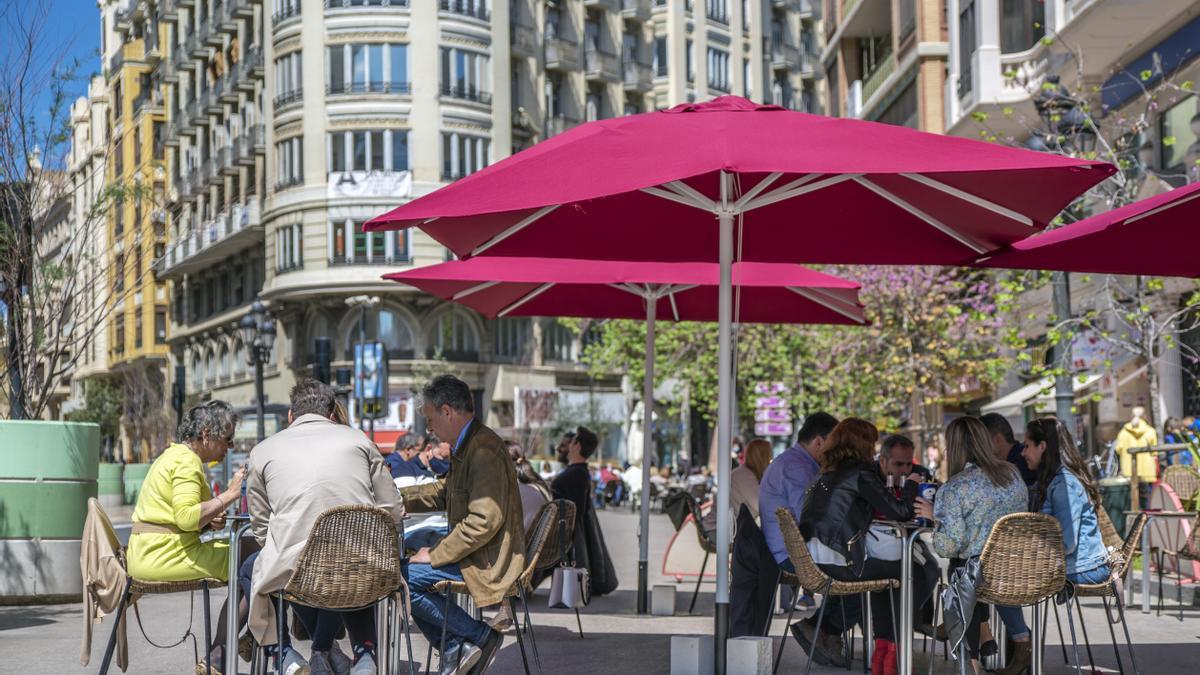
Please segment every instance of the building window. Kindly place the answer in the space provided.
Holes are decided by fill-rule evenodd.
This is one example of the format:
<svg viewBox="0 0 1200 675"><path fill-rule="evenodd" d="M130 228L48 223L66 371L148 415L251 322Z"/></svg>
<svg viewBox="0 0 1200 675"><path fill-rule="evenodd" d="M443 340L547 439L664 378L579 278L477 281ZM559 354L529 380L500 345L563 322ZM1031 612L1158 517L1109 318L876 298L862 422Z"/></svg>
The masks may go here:
<svg viewBox="0 0 1200 675"><path fill-rule="evenodd" d="M959 18L959 63L960 69L957 89L958 95L961 99L973 91L973 58L976 48L976 34L975 6L973 0L968 0L963 5Z"/></svg>
<svg viewBox="0 0 1200 675"><path fill-rule="evenodd" d="M490 19L490 14L488 10L486 0L440 0L440 4L441 10L486 21Z"/></svg>
<svg viewBox="0 0 1200 675"><path fill-rule="evenodd" d="M1045 0L1001 0L1000 23L1000 32L1001 52L1005 54L1023 52L1033 47L1043 37L1045 30Z"/></svg>
<svg viewBox="0 0 1200 675"><path fill-rule="evenodd" d="M441 314L435 320L429 335L427 358L441 357L449 360L462 361L478 361L479 339L475 328L469 317L462 311L456 310Z"/></svg>
<svg viewBox="0 0 1200 675"><path fill-rule="evenodd" d="M409 153L407 131L403 130L392 130L386 133L390 134L391 144L391 169L394 171L407 171L409 168Z"/></svg>
<svg viewBox="0 0 1200 675"><path fill-rule="evenodd" d="M1191 120L1198 112L1197 97L1189 96L1159 115L1159 165L1164 173L1187 175L1193 167L1185 166L1188 151L1198 140L1197 135L1192 131Z"/></svg>
<svg viewBox="0 0 1200 675"><path fill-rule="evenodd" d="M416 356L412 329L408 321L399 313L382 307L382 309L368 311L364 317L362 333L368 341L378 340L385 345L388 359L410 359ZM354 347L360 338L360 324L358 312L353 312L353 321L349 322L346 332L343 336L344 355L347 360L352 360Z"/></svg>
<svg viewBox="0 0 1200 675"><path fill-rule="evenodd" d="M293 137L276 144L278 186L282 189L303 183L303 172L302 141L301 137Z"/></svg>
<svg viewBox="0 0 1200 675"><path fill-rule="evenodd" d="M297 223L283 226L276 230L276 272L284 272L297 269L302 267L302 224Z"/></svg>
<svg viewBox="0 0 1200 675"><path fill-rule="evenodd" d="M275 60L275 75L277 94L275 101L276 108L301 100L302 88L302 74L301 51L294 51Z"/></svg>
<svg viewBox="0 0 1200 675"><path fill-rule="evenodd" d="M407 134L406 130L369 130L371 131L332 132L327 135L328 153L328 172L367 171L403 171L408 169L409 164Z"/></svg>
<svg viewBox="0 0 1200 675"><path fill-rule="evenodd" d="M443 142L442 157L443 166L442 177L449 180L455 180L466 176L487 166L489 162L490 142L488 138L456 133L442 133Z"/></svg>
<svg viewBox="0 0 1200 675"><path fill-rule="evenodd" d="M410 262L409 230L373 232L364 231L365 220L332 222L329 229L329 235L327 243L328 253L331 264L386 264ZM298 247L296 251L297 257L301 252Z"/></svg>
<svg viewBox="0 0 1200 675"><path fill-rule="evenodd" d="M917 94L916 82L914 79L897 97L881 114L876 121L899 126L903 126L916 129L918 121Z"/></svg>
<svg viewBox="0 0 1200 675"><path fill-rule="evenodd" d="M708 71L707 75L709 88L724 92L729 92L729 55L726 51L710 47L708 51L707 59Z"/></svg>
<svg viewBox="0 0 1200 675"><path fill-rule="evenodd" d="M502 317L493 322L495 329L493 349L495 358L500 361L521 363L527 359L532 336L532 324L530 319L519 317Z"/></svg>
<svg viewBox="0 0 1200 675"><path fill-rule="evenodd" d="M117 253L114 257L114 272L115 276L114 285L114 291L118 293L124 292L125 284L125 257L123 253Z"/></svg>
<svg viewBox="0 0 1200 675"><path fill-rule="evenodd" d="M125 315L123 313L114 315L114 351L118 353L123 353L125 346Z"/></svg>
<svg viewBox="0 0 1200 675"><path fill-rule="evenodd" d="M373 92L380 93L407 93L409 89L407 67L407 44L370 43L335 45L327 48L328 60L328 69L326 78L327 92L333 94Z"/></svg>
<svg viewBox="0 0 1200 675"><path fill-rule="evenodd" d="M695 76L694 42L690 39L687 39L685 47L686 69L686 76L687 82L694 82Z"/></svg>
<svg viewBox="0 0 1200 675"><path fill-rule="evenodd" d="M752 68L750 59L746 58L743 58L743 96L748 99L752 99L753 95L752 76Z"/></svg>
<svg viewBox="0 0 1200 675"><path fill-rule="evenodd" d="M656 77L666 77L668 73L668 44L666 36L659 36L654 38L652 65L653 71Z"/></svg>
<svg viewBox="0 0 1200 675"><path fill-rule="evenodd" d="M902 42L915 30L916 22L916 4L917 0L899 0L899 9L900 41ZM1037 0L1040 5L1041 0ZM1002 12L1002 17L1006 16Z"/></svg>
<svg viewBox="0 0 1200 675"><path fill-rule="evenodd" d="M388 48L388 62L387 67L389 88L392 93L405 93L409 92L407 45L401 44L390 44Z"/></svg>
<svg viewBox="0 0 1200 675"><path fill-rule="evenodd" d="M491 98L489 79L489 58L484 54L456 48L442 47L441 52L441 93L445 96L490 104Z"/></svg>
<svg viewBox="0 0 1200 675"><path fill-rule="evenodd" d="M542 350L543 360L547 362L571 362L574 339L572 331L556 320L550 319L543 325L542 336Z"/></svg>
<svg viewBox="0 0 1200 675"><path fill-rule="evenodd" d="M706 0L706 14L709 19L727 25L729 24L728 13L727 0Z"/></svg>

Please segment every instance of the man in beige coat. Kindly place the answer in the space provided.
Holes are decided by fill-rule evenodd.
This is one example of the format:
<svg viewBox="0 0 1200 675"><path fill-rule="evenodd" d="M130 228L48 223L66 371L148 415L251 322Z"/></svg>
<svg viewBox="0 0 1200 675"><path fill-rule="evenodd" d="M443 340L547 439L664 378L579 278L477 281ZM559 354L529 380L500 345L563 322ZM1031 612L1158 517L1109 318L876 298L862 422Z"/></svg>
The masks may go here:
<svg viewBox="0 0 1200 675"><path fill-rule="evenodd" d="M252 564L250 629L260 644L268 645L276 643L275 613L268 595L286 586L317 518L331 507L347 505L374 505L390 512L397 523L403 519L403 507L391 475L377 447L359 430L331 421L335 414L335 393L329 385L310 379L299 380L290 393L289 426L256 446L250 454L247 493L253 532L263 549ZM373 608L351 612L332 612L292 605L313 639L311 662L313 674L331 672L375 673L374 657L375 627ZM337 650L334 636L344 622L354 647L354 671L350 671L348 657ZM285 654L292 653L285 643Z"/></svg>
<svg viewBox="0 0 1200 675"><path fill-rule="evenodd" d="M434 585L441 581L464 581L475 603L484 607L498 604L509 592L525 566L522 504L514 466L501 438L475 418L473 397L466 383L448 374L433 379L422 391L422 413L434 434L451 445L450 468L445 478L435 483L403 489L405 506L412 512L446 510L449 533L434 545L420 548L409 560L406 572L412 597L414 621L432 644L440 644L442 626L446 627L447 643L441 659L443 675L481 675L491 665L502 642L502 635L450 602L448 615L445 596L434 591Z"/></svg>

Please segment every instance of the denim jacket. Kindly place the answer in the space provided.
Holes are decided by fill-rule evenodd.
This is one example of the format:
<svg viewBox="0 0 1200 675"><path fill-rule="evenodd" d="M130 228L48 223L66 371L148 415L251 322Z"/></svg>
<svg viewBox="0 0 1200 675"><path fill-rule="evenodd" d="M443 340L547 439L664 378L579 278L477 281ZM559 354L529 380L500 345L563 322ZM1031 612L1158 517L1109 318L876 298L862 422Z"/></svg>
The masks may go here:
<svg viewBox="0 0 1200 675"><path fill-rule="evenodd" d="M1092 570L1106 563L1108 554L1099 529L1096 511L1079 479L1066 468L1062 467L1049 485L1042 512L1054 516L1059 522L1062 529L1066 559L1066 574L1070 574Z"/></svg>

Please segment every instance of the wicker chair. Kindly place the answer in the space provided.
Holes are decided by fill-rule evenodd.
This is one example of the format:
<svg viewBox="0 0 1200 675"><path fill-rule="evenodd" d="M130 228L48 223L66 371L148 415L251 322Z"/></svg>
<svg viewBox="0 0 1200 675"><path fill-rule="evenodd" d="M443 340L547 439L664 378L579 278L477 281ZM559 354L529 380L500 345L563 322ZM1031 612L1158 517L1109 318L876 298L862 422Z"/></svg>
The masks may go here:
<svg viewBox="0 0 1200 675"><path fill-rule="evenodd" d="M812 559L792 512L784 507L779 507L776 512L784 542L789 558L796 572L788 581L810 593L821 593L824 597L860 595L865 604L868 600L867 593L897 589L901 586L899 579L887 579L846 582L834 580L822 571ZM784 627L782 642L775 658L774 673L778 671L795 610L794 602ZM823 600L817 615L817 627L821 625L827 601ZM811 672L813 651L818 647L814 644L804 671L806 675ZM893 605L892 610L893 625L895 625L895 609ZM864 629L865 636L870 630Z"/></svg>
<svg viewBox="0 0 1200 675"><path fill-rule="evenodd" d="M157 595L201 591L203 596L204 642L206 652L211 644L210 587L224 587L226 582L211 578L182 581L151 581L136 579L128 575L126 585L113 622L113 627L100 670L100 675L107 675L118 637L118 628L123 621L130 605L134 605L136 614L136 603L140 596L149 595ZM212 666L207 655L204 660L207 672L212 675ZM185 637L190 634L190 626Z"/></svg>
<svg viewBox="0 0 1200 675"><path fill-rule="evenodd" d="M702 526L703 517L699 502L694 495L688 494L687 499L690 514L693 520L697 535L698 543L705 553L692 598L689 605L689 614L693 614L694 608L709 559L716 551L716 541Z"/></svg>
<svg viewBox="0 0 1200 675"><path fill-rule="evenodd" d="M562 500L556 500L543 505L539 511L532 526L526 536L526 565L506 595L510 601L520 600L525 620L525 628L528 632L538 672L543 672L527 601L527 593L532 593L533 589L531 582L543 559L551 533L557 531L557 522L559 518L559 505ZM454 594L469 594L469 589L465 583L460 581L442 581L434 585L434 591L446 594L446 603L443 619L439 654L445 654L449 610ZM522 629L518 626L516 634L526 675L530 675L529 663L522 638ZM427 657L426 671L430 673L431 657Z"/></svg>
<svg viewBox="0 0 1200 675"><path fill-rule="evenodd" d="M1044 641L1044 629L1040 605L1062 590L1066 584L1066 565L1061 527L1055 517L1039 513L1015 513L1001 518L994 524L980 556L981 580L976 592L977 602L1020 607L1033 606L1033 649L1036 657ZM1073 616L1068 612L1068 617L1074 642Z"/></svg>
<svg viewBox="0 0 1200 675"><path fill-rule="evenodd" d="M1179 620L1183 621L1182 585L1183 581L1180 566L1180 560L1195 561L1200 561L1200 514L1191 523L1190 534L1179 549L1175 550L1165 548L1161 551L1162 557L1175 557L1177 601L1179 609ZM1163 565L1158 564L1158 602L1160 615L1163 605L1163 598L1162 593L1164 572Z"/></svg>
<svg viewBox="0 0 1200 675"><path fill-rule="evenodd" d="M538 570L532 577L530 584L530 592L539 587L549 573L565 559L573 548L576 512L576 506L573 501L566 499L556 499L552 503L557 504L558 515L551 524L551 528L538 563ZM532 550L531 541L536 531L536 518L533 526L526 533L526 550ZM576 618L579 637L584 638L580 613L577 607L574 611ZM566 525L560 537L559 528L559 521L563 521Z"/></svg>
<svg viewBox="0 0 1200 675"><path fill-rule="evenodd" d="M1200 491L1200 473L1196 469L1186 465L1170 465L1162 472L1161 482L1171 487L1182 503L1182 508L1187 509L1190 503Z"/></svg>
<svg viewBox="0 0 1200 675"><path fill-rule="evenodd" d="M283 617L289 602L326 610L351 610L370 607L383 600L388 602L388 617L395 616L396 593L401 594L401 619L407 642L410 672L414 670L409 622L411 606L406 582L402 573L400 543L392 515L376 506L346 505L328 509L318 517L298 559L292 576L276 597L278 617ZM395 661L399 643L394 624L387 626L388 662ZM284 622L277 620L278 644L284 643ZM385 664L384 670L395 672Z"/></svg>
<svg viewBox="0 0 1200 675"><path fill-rule="evenodd" d="M1079 597L1101 597L1107 614L1109 610L1108 602L1111 597L1118 608L1119 617L1125 633L1128 650L1135 672L1137 671L1133 647L1126 624L1117 580L1125 578L1129 571L1132 559L1138 548L1142 532L1148 519L1146 513L1137 513L1124 540L1119 537L1111 520L1103 509L1098 509L1097 513L1102 537L1106 547L1118 552L1118 559L1114 567L1110 582L1094 584L1075 584L1074 601L1082 630L1090 664L1095 663L1083 618ZM1112 621L1107 621L1119 672L1124 672L1122 659ZM1063 642L1064 662L1066 662L1065 641ZM1062 637L1061 625L1058 631Z"/></svg>

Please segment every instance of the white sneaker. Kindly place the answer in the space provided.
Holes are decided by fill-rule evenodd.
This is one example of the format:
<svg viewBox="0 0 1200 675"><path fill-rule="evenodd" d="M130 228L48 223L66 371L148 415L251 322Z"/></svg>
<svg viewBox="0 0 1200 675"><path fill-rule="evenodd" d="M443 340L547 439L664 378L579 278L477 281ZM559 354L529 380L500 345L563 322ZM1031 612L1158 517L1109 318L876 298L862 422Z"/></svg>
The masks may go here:
<svg viewBox="0 0 1200 675"><path fill-rule="evenodd" d="M376 664L372 654L368 652L363 654L354 665L349 675L376 675L377 671Z"/></svg>
<svg viewBox="0 0 1200 675"><path fill-rule="evenodd" d="M342 651L337 641L332 644L329 654L329 659L333 668L335 675L350 675L352 671L352 659Z"/></svg>
<svg viewBox="0 0 1200 675"><path fill-rule="evenodd" d="M295 649L288 647L285 651L284 659L281 668L281 675L310 675L311 671L308 662Z"/></svg>
<svg viewBox="0 0 1200 675"><path fill-rule="evenodd" d="M312 650L310 657L310 666L309 675L336 675L330 657L329 651L322 651Z"/></svg>

